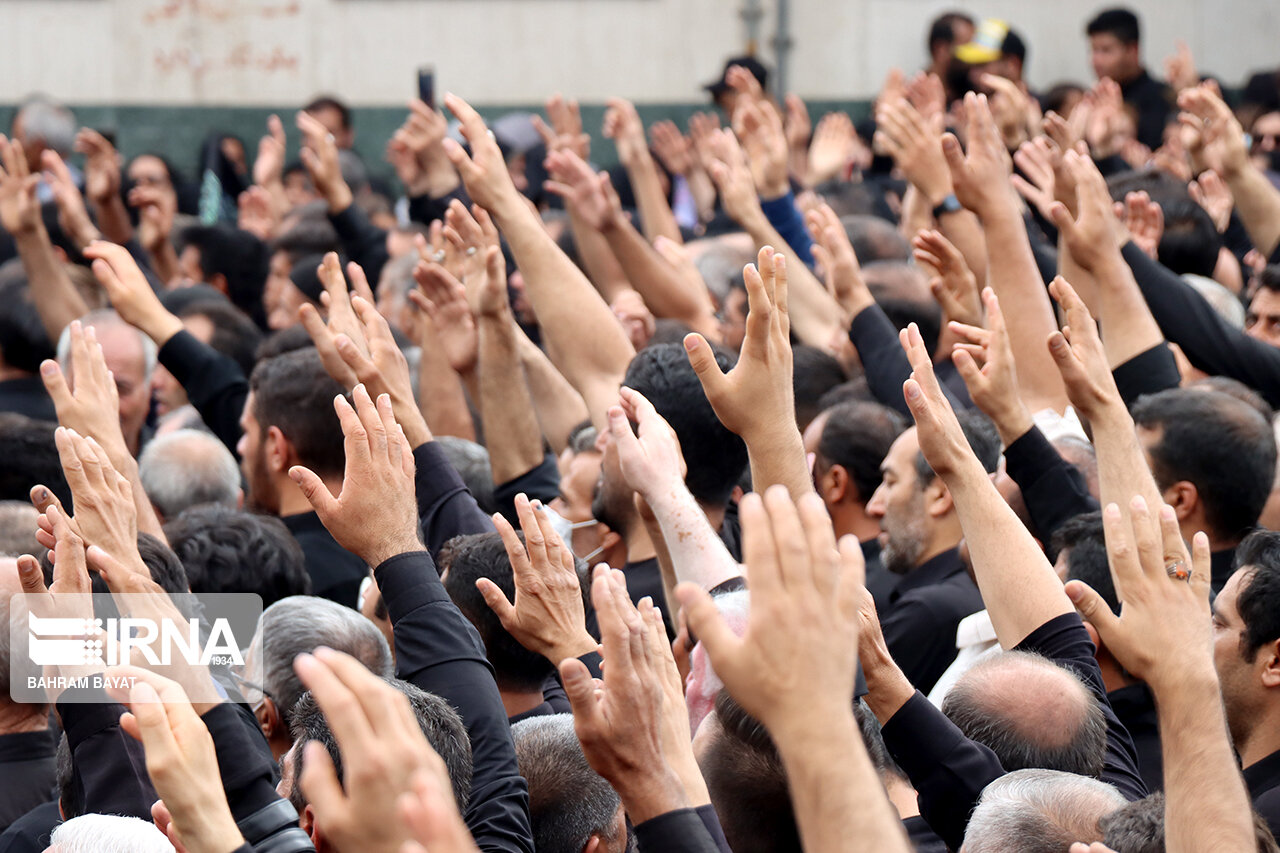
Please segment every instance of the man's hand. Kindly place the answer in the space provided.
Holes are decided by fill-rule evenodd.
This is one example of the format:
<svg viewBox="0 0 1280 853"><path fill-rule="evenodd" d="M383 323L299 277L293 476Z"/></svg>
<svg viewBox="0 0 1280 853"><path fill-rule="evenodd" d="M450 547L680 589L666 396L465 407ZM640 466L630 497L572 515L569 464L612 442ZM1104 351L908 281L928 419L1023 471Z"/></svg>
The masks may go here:
<svg viewBox="0 0 1280 853"><path fill-rule="evenodd" d="M413 274L421 290L410 294L411 299L428 314L435 328L438 341L453 370L463 375L471 374L477 366L479 341L475 319L468 303L466 286L438 263L419 263Z"/></svg>
<svg viewBox="0 0 1280 853"><path fill-rule="evenodd" d="M940 204L953 190L951 173L943 156L941 138L944 117L940 114L930 120L924 119L906 98L878 104L876 115L877 123L876 144L888 152L909 182L921 193L930 209Z"/></svg>
<svg viewBox="0 0 1280 853"><path fill-rule="evenodd" d="M25 153L21 142L8 139L0 133L0 226L16 238L42 230L40 206L35 193L40 176L30 174Z"/></svg>
<svg viewBox="0 0 1280 853"><path fill-rule="evenodd" d="M1077 211L1074 218L1063 203L1056 201L1050 209L1051 218L1063 237L1073 259L1085 270L1092 273L1099 272L1105 265L1120 260L1119 249L1128 236L1114 214L1112 201L1104 179L1090 158L1072 150L1063 155L1064 165L1073 176L1077 201Z"/></svg>
<svg viewBox="0 0 1280 853"><path fill-rule="evenodd" d="M550 179L544 183L545 190L561 197L584 225L597 231L604 232L620 224L624 215L616 192L613 188L607 172L595 173L589 165L572 151L567 149L548 155L545 163Z"/></svg>
<svg viewBox="0 0 1280 853"><path fill-rule="evenodd" d="M120 157L113 144L101 134L89 128L82 128L75 138L74 149L85 156L85 195L97 206L102 207L119 197L121 185Z"/></svg>
<svg viewBox="0 0 1280 853"><path fill-rule="evenodd" d="M1176 43L1175 53L1167 57L1164 62L1165 76L1168 85L1178 92L1197 86L1200 82L1200 77L1197 71L1193 54L1185 41L1179 39Z"/></svg>
<svg viewBox="0 0 1280 853"><path fill-rule="evenodd" d="M843 111L825 114L819 122L813 136L808 153L809 172L807 182L811 187L839 177L855 157L857 135L851 119Z"/></svg>
<svg viewBox="0 0 1280 853"><path fill-rule="evenodd" d="M905 400L916 424L921 453L937 475L945 480L968 465L980 465L964 435L953 409L942 391L933 368L932 359L914 322L900 332L900 342L913 369L910 377L903 386Z"/></svg>
<svg viewBox="0 0 1280 853"><path fill-rule="evenodd" d="M758 103L744 103L734 109L734 130L741 142L749 163L752 177L762 199L769 200L781 197L789 191L788 166L788 145L781 118L772 104L762 101Z"/></svg>
<svg viewBox="0 0 1280 853"><path fill-rule="evenodd" d="M252 173L254 183L258 186L269 190L283 182L283 172L285 164L287 139L283 124L278 115L273 114L268 117L266 134L260 138L257 155L254 161Z"/></svg>
<svg viewBox="0 0 1280 853"><path fill-rule="evenodd" d="M792 389L792 352L789 339L790 322L788 313L786 260L770 247L764 247L758 254L758 265L746 265L743 275L748 294L748 313L745 336L738 362L726 375L716 362L713 350L703 337L695 333L686 337L684 342L690 361L717 416L729 430L742 437L750 445L758 443L763 446L775 443L777 437L795 431L794 397Z"/></svg>
<svg viewBox="0 0 1280 853"><path fill-rule="evenodd" d="M982 295L987 311L988 328L952 322L950 330L962 340L954 346L953 361L965 384L975 405L995 423L1003 444L1007 447L1029 430L1034 423L1030 412L1020 396L1013 351L999 302L991 288L985 288Z"/></svg>
<svg viewBox="0 0 1280 853"><path fill-rule="evenodd" d="M734 221L745 228L758 225L764 218L751 167L737 137L729 130L717 129L710 132L705 143L711 157L708 170L719 192L724 209Z"/></svg>
<svg viewBox="0 0 1280 853"><path fill-rule="evenodd" d="M1178 117L1185 127L1191 127L1193 139L1188 140L1188 134L1184 134L1184 140L1192 143L1187 146L1198 172L1210 167L1229 181L1249 168L1249 155L1242 126L1230 108L1210 84L1203 84L1184 90L1178 96L1178 106L1186 112Z"/></svg>
<svg viewBox="0 0 1280 853"><path fill-rule="evenodd" d="M133 325L161 346L183 328L181 321L164 307L128 250L117 244L99 240L91 244L83 253L92 261L92 270L105 291L112 306L124 321Z"/></svg>
<svg viewBox="0 0 1280 853"><path fill-rule="evenodd" d="M589 765L617 790L630 821L636 824L689 805L684 785L667 761L663 747L663 717L664 695L662 662L653 660L647 634L654 629L630 602L623 573L602 565L596 568L592 584L592 601L599 621L605 664L603 681L592 679L586 666L576 659L567 659L560 664L561 677L573 710L575 728Z"/></svg>
<svg viewBox="0 0 1280 853"><path fill-rule="evenodd" d="M773 485L762 498L754 492L744 497L740 505L744 554L752 592L746 633L740 638L729 629L707 592L693 584L682 584L677 591L692 632L699 637L715 669L735 699L767 728L781 744L791 739L812 738L815 731L851 717L858 644L858 603L864 580L864 560L856 539L847 536L838 544L821 498L811 493L794 504L785 489Z"/></svg>
<svg viewBox="0 0 1280 853"><path fill-rule="evenodd" d="M597 644L586 630L584 601L572 551L555 531L541 504L533 505L523 493L515 498L515 507L524 537L523 544L508 521L499 514L493 516L494 524L502 538L512 569L515 592L514 603L508 600L500 588L487 578L477 579L476 586L505 629L524 647L548 659L553 665L595 651Z"/></svg>
<svg viewBox="0 0 1280 853"><path fill-rule="evenodd" d="M557 92L546 101L545 107L551 126L547 126L540 116L534 115L532 119L535 127L544 140L548 154L562 150L570 150L585 161L590 157L591 136L583 132L583 126L578 102L574 99L567 100Z"/></svg>
<svg viewBox="0 0 1280 853"><path fill-rule="evenodd" d="M1030 132L1035 128L1029 127L1029 118L1040 115L1038 105L1028 94L1024 86L998 74L987 73L981 76L981 83L993 91L989 101L995 123L1008 150L1013 150L1027 140Z"/></svg>
<svg viewBox="0 0 1280 853"><path fill-rule="evenodd" d="M363 385L357 385L352 394L355 407L342 396L335 397L334 405L343 429L346 461L342 485L338 495L334 496L318 475L303 466L291 467L289 474L316 511L321 521L339 544L375 568L393 556L423 549L418 537L418 517L415 493L413 456L404 432L395 419L390 398L384 394L379 396L376 406Z"/></svg>
<svg viewBox="0 0 1280 853"><path fill-rule="evenodd" d="M1232 192L1223 179L1216 172L1207 171L1189 183L1188 189L1192 198L1208 212L1220 234L1225 232L1230 223L1231 215L1235 204Z"/></svg>
<svg viewBox="0 0 1280 853"><path fill-rule="evenodd" d="M56 360L47 360L41 364L41 376L46 390L54 402L60 424L86 437L93 437L106 451L112 465L123 473L134 466L120 425L118 391L93 328L83 329L79 321L74 321L69 328L70 342L71 387Z"/></svg>
<svg viewBox="0 0 1280 853"><path fill-rule="evenodd" d="M296 124L303 136L300 158L319 194L327 201L330 214L337 214L347 209L353 202L352 192L342 176L337 145L333 136L322 123L303 110L296 115Z"/></svg>
<svg viewBox="0 0 1280 853"><path fill-rule="evenodd" d="M1069 284L1059 276L1050 284L1050 293L1066 314L1066 322L1061 331L1052 333L1048 341L1049 350L1061 374L1071 404L1081 416L1096 423L1107 417L1118 413L1127 417L1127 411L1117 389L1096 324L1083 301Z"/></svg>
<svg viewBox="0 0 1280 853"><path fill-rule="evenodd" d="M445 98L445 105L460 120L460 131L471 147L469 155L458 143L446 137L442 142L446 154L457 170L470 197L474 202L498 217L504 216L510 204L524 205L511 178L504 158L493 135L477 112L457 95L449 94Z"/></svg>
<svg viewBox="0 0 1280 853"><path fill-rule="evenodd" d="M982 323L982 308L976 276L968 266L959 250L939 230L920 231L912 241L914 260L920 265L931 272L929 286L931 293L942 309L943 323L954 322L977 326Z"/></svg>
<svg viewBox="0 0 1280 853"><path fill-rule="evenodd" d="M102 236L90 217L80 190L76 185L65 163L55 150L47 149L42 152L41 157L45 180L51 191L58 210L59 224L66 235L81 250Z"/></svg>
<svg viewBox="0 0 1280 853"><path fill-rule="evenodd" d="M1041 136L1021 144L1013 156L1013 160L1019 171L1010 176L1011 182L1020 195L1046 219L1051 217L1050 211L1055 198L1055 173L1053 165L1053 157L1058 148L1048 137ZM1074 215L1074 201L1069 207Z"/></svg>
<svg viewBox="0 0 1280 853"><path fill-rule="evenodd" d="M942 138L943 153L950 171L956 196L963 205L983 219L1013 205L1009 184L1009 156L991 114L986 97L970 92L965 97L964 103L967 122L967 151L962 151L959 141L953 134L947 133Z"/></svg>
<svg viewBox="0 0 1280 853"><path fill-rule="evenodd" d="M75 512L74 519L77 530L89 546L96 546L126 567L150 576L137 551L138 523L131 482L112 466L107 453L93 438L82 437L74 430L60 426L55 432L55 440L63 470L71 490ZM41 541L47 547L53 547L50 541Z"/></svg>
<svg viewBox="0 0 1280 853"><path fill-rule="evenodd" d="M624 386L620 391L620 405L610 408L608 413L610 433L617 448L621 470L627 486L651 503L668 499L671 493L683 488L686 466L676 433L645 397L635 390ZM637 424L638 434L632 431L631 420Z"/></svg>
<svg viewBox="0 0 1280 853"><path fill-rule="evenodd" d="M874 304L874 299L863 278L858 260L843 224L829 205L822 203L805 215L806 224L813 241L812 252L823 272L827 289L845 314L841 326L846 326L860 313Z"/></svg>
<svg viewBox="0 0 1280 853"><path fill-rule="evenodd" d="M603 122L602 132L605 137L612 140L615 144L620 162L625 166L630 166L649 156L643 125L633 104L626 100L617 97L608 99Z"/></svg>
<svg viewBox="0 0 1280 853"><path fill-rule="evenodd" d="M117 666L107 670L106 675L116 683L129 683L130 687L108 687L107 692L130 709L120 719L121 729L143 744L147 772L171 820L167 833L174 844L192 853L230 853L245 843L236 824L221 785L221 776L212 737L179 683L139 667Z"/></svg>
<svg viewBox="0 0 1280 853"><path fill-rule="evenodd" d="M260 186L254 185L241 193L237 200L238 208L237 227L252 234L265 242L270 242L279 224L279 218L276 214L271 194Z"/></svg>
<svg viewBox="0 0 1280 853"><path fill-rule="evenodd" d="M167 246L172 251L170 240L177 212L177 195L172 187L135 186L130 191L128 197L129 205L139 211L139 221L137 236L141 246L154 256Z"/></svg>
<svg viewBox="0 0 1280 853"><path fill-rule="evenodd" d="M411 834L399 805L401 798L414 792L418 785L434 783L451 792L447 770L422 733L406 696L349 655L325 647L296 658L293 667L328 721L342 756L343 778L340 782L327 749L317 741L306 742L299 784L314 809L320 830L338 851L367 851L371 853L400 853ZM438 831L451 838L457 836L461 817L441 798L435 801L446 819Z"/></svg>
<svg viewBox="0 0 1280 853"><path fill-rule="evenodd" d="M1194 534L1192 552L1188 555L1174 509L1164 504L1159 507L1158 532L1143 496L1132 498L1127 521L1115 503L1104 508L1103 519L1109 562L1117 596L1124 604L1118 617L1093 589L1081 581L1070 581L1065 589L1080 615L1096 628L1100 638L1114 658L1133 676L1151 685L1159 697L1163 688L1175 687L1187 678L1188 672L1213 678L1213 643L1209 601L1211 574L1209 540L1203 532ZM1185 579L1170 575L1171 571L1189 572Z"/></svg>
<svg viewBox="0 0 1280 853"><path fill-rule="evenodd" d="M662 739L664 756L680 778L691 807L711 804L710 795L693 751L689 712L684 696L684 680L677 664L672 644L668 642L662 612L647 598L640 603L638 610L648 627L646 634L650 658L663 686ZM687 639L687 626L683 632Z"/></svg>
<svg viewBox="0 0 1280 853"><path fill-rule="evenodd" d="M665 120L654 123L649 129L650 141L655 153L668 173L672 175L687 175L694 167L694 155L690 139L683 135L673 121Z"/></svg>
<svg viewBox="0 0 1280 853"><path fill-rule="evenodd" d="M1145 191L1127 193L1124 203L1115 202L1114 209L1115 216L1122 222L1122 226L1132 238L1134 243L1153 260L1157 259L1159 243L1163 235L1164 225L1163 212L1159 205L1151 199Z"/></svg>

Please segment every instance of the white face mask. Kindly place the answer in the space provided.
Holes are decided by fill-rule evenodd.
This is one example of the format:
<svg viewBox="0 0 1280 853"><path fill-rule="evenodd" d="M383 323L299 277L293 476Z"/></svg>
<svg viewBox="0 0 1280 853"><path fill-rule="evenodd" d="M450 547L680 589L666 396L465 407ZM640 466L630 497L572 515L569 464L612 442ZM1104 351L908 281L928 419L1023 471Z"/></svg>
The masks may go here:
<svg viewBox="0 0 1280 853"><path fill-rule="evenodd" d="M571 522L547 505L543 504L543 510L551 524L552 528L566 545L573 551L573 531L597 524L595 518L579 522ZM589 564L603 552L603 545L582 558Z"/></svg>

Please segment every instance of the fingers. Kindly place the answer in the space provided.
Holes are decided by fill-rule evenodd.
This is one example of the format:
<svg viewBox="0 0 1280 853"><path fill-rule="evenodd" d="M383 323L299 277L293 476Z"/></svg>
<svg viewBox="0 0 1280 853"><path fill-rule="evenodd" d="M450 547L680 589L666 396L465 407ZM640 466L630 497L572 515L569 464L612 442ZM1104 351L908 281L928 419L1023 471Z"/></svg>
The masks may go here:
<svg viewBox="0 0 1280 853"><path fill-rule="evenodd" d="M718 399L725 385L726 377L716 360L713 349L703 336L697 333L691 333L682 340L691 365L701 384L708 399Z"/></svg>
<svg viewBox="0 0 1280 853"><path fill-rule="evenodd" d="M1109 563L1119 599L1123 600L1126 586L1132 588L1140 582L1143 572L1139 551L1133 539L1140 518L1144 526L1149 519L1145 503L1140 496L1136 496L1130 506L1132 522L1126 521L1118 505L1114 503L1108 504L1103 510L1102 516Z"/></svg>
<svg viewBox="0 0 1280 853"><path fill-rule="evenodd" d="M336 498L329 490L320 477L308 468L301 466L293 466L288 473L292 481L296 484L322 520L331 518L338 512L338 503Z"/></svg>
<svg viewBox="0 0 1280 853"><path fill-rule="evenodd" d="M1087 584L1078 580L1071 580L1065 586L1065 592L1082 619L1093 625L1097 630L1104 644L1108 642L1119 622L1118 617L1111 611L1110 607L1100 595Z"/></svg>

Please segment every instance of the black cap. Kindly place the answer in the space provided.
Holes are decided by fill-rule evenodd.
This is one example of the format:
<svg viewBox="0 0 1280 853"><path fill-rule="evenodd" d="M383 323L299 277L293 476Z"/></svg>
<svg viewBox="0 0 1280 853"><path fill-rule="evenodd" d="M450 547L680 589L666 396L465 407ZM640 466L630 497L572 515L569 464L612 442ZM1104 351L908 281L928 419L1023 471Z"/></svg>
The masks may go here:
<svg viewBox="0 0 1280 853"><path fill-rule="evenodd" d="M740 56L728 59L725 64L720 78L714 82L706 84L703 88L709 92L714 97L726 91L730 88L726 81L728 70L735 65L742 67L749 71L759 82L762 88L767 90L768 70L759 60L752 56Z"/></svg>

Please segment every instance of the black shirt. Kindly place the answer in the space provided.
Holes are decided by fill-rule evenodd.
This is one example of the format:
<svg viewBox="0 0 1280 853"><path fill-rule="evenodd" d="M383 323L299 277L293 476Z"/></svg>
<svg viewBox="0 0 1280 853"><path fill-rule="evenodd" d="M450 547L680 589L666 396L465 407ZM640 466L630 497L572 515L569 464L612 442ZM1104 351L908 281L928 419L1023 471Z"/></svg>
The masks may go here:
<svg viewBox="0 0 1280 853"><path fill-rule="evenodd" d="M237 363L184 330L177 333L158 350L158 360L184 388L189 400L199 413L204 423L238 459L236 448L241 433L240 422L248 392L248 381Z"/></svg>
<svg viewBox="0 0 1280 853"><path fill-rule="evenodd" d="M1120 86L1125 103L1131 105L1137 113L1137 140L1155 152L1163 143L1163 133L1173 109L1174 97L1171 89L1163 83L1151 77L1145 68L1140 71L1139 75Z"/></svg>
<svg viewBox="0 0 1280 853"><path fill-rule="evenodd" d="M1117 717L1131 736L1137 755L1139 773L1148 790L1154 793L1163 789L1163 759L1157 714L1152 693L1145 683L1137 683L1109 692L1108 699Z"/></svg>
<svg viewBox="0 0 1280 853"><path fill-rule="evenodd" d="M1227 548L1211 553L1211 593L1216 596L1225 585L1237 568L1235 558L1236 548Z"/></svg>
<svg viewBox="0 0 1280 853"><path fill-rule="evenodd" d="M902 819L902 822L913 850L917 853L947 853L947 846L922 817L918 815Z"/></svg>
<svg viewBox="0 0 1280 853"><path fill-rule="evenodd" d="M0 381L0 412L13 412L41 421L57 422L56 410L52 400L45 389L43 382L37 375Z"/></svg>
<svg viewBox="0 0 1280 853"><path fill-rule="evenodd" d="M1038 427L1034 426L1005 449L1006 473L1019 486L1032 526L1032 533L1044 544L1049 543L1057 529L1067 521L1081 514L1098 510L1098 503L1089 492L1084 477L1078 469L1066 461Z"/></svg>
<svg viewBox="0 0 1280 853"><path fill-rule="evenodd" d="M1249 794L1253 801L1255 809L1266 821L1274 834L1280 833L1280 750L1243 769L1243 774Z"/></svg>
<svg viewBox="0 0 1280 853"><path fill-rule="evenodd" d="M0 853L42 853L50 844L51 833L62 821L58 802L52 801L38 806L16 820L0 836Z"/></svg>
<svg viewBox="0 0 1280 853"><path fill-rule="evenodd" d="M878 613L886 613L890 605L890 597L901 578L885 568L881 555L881 550L878 540L874 538L860 544L865 563L866 588L871 593Z"/></svg>
<svg viewBox="0 0 1280 853"><path fill-rule="evenodd" d="M916 688L927 693L957 656L956 634L959 623L965 617L984 608L981 596L960 558L957 549L953 548L934 557L902 577L889 597L889 607L881 617L881 626L888 649L896 662Z"/></svg>
<svg viewBox="0 0 1280 853"><path fill-rule="evenodd" d="M340 546L322 523L314 511L280 518L302 548L307 571L311 579L313 594L352 608L356 606L359 587L369 570L363 560Z"/></svg>
<svg viewBox="0 0 1280 853"><path fill-rule="evenodd" d="M898 412L909 419L911 414L903 395L903 384L912 372L909 361L901 346L896 328L880 305L872 305L859 313L852 321L848 334L861 360L869 387L878 402ZM967 389L950 360L937 364L935 368L941 389L954 409L968 408L971 404Z"/></svg>
<svg viewBox="0 0 1280 853"><path fill-rule="evenodd" d="M33 808L56 797L56 740L53 730L13 733L0 735L0 832Z"/></svg>

